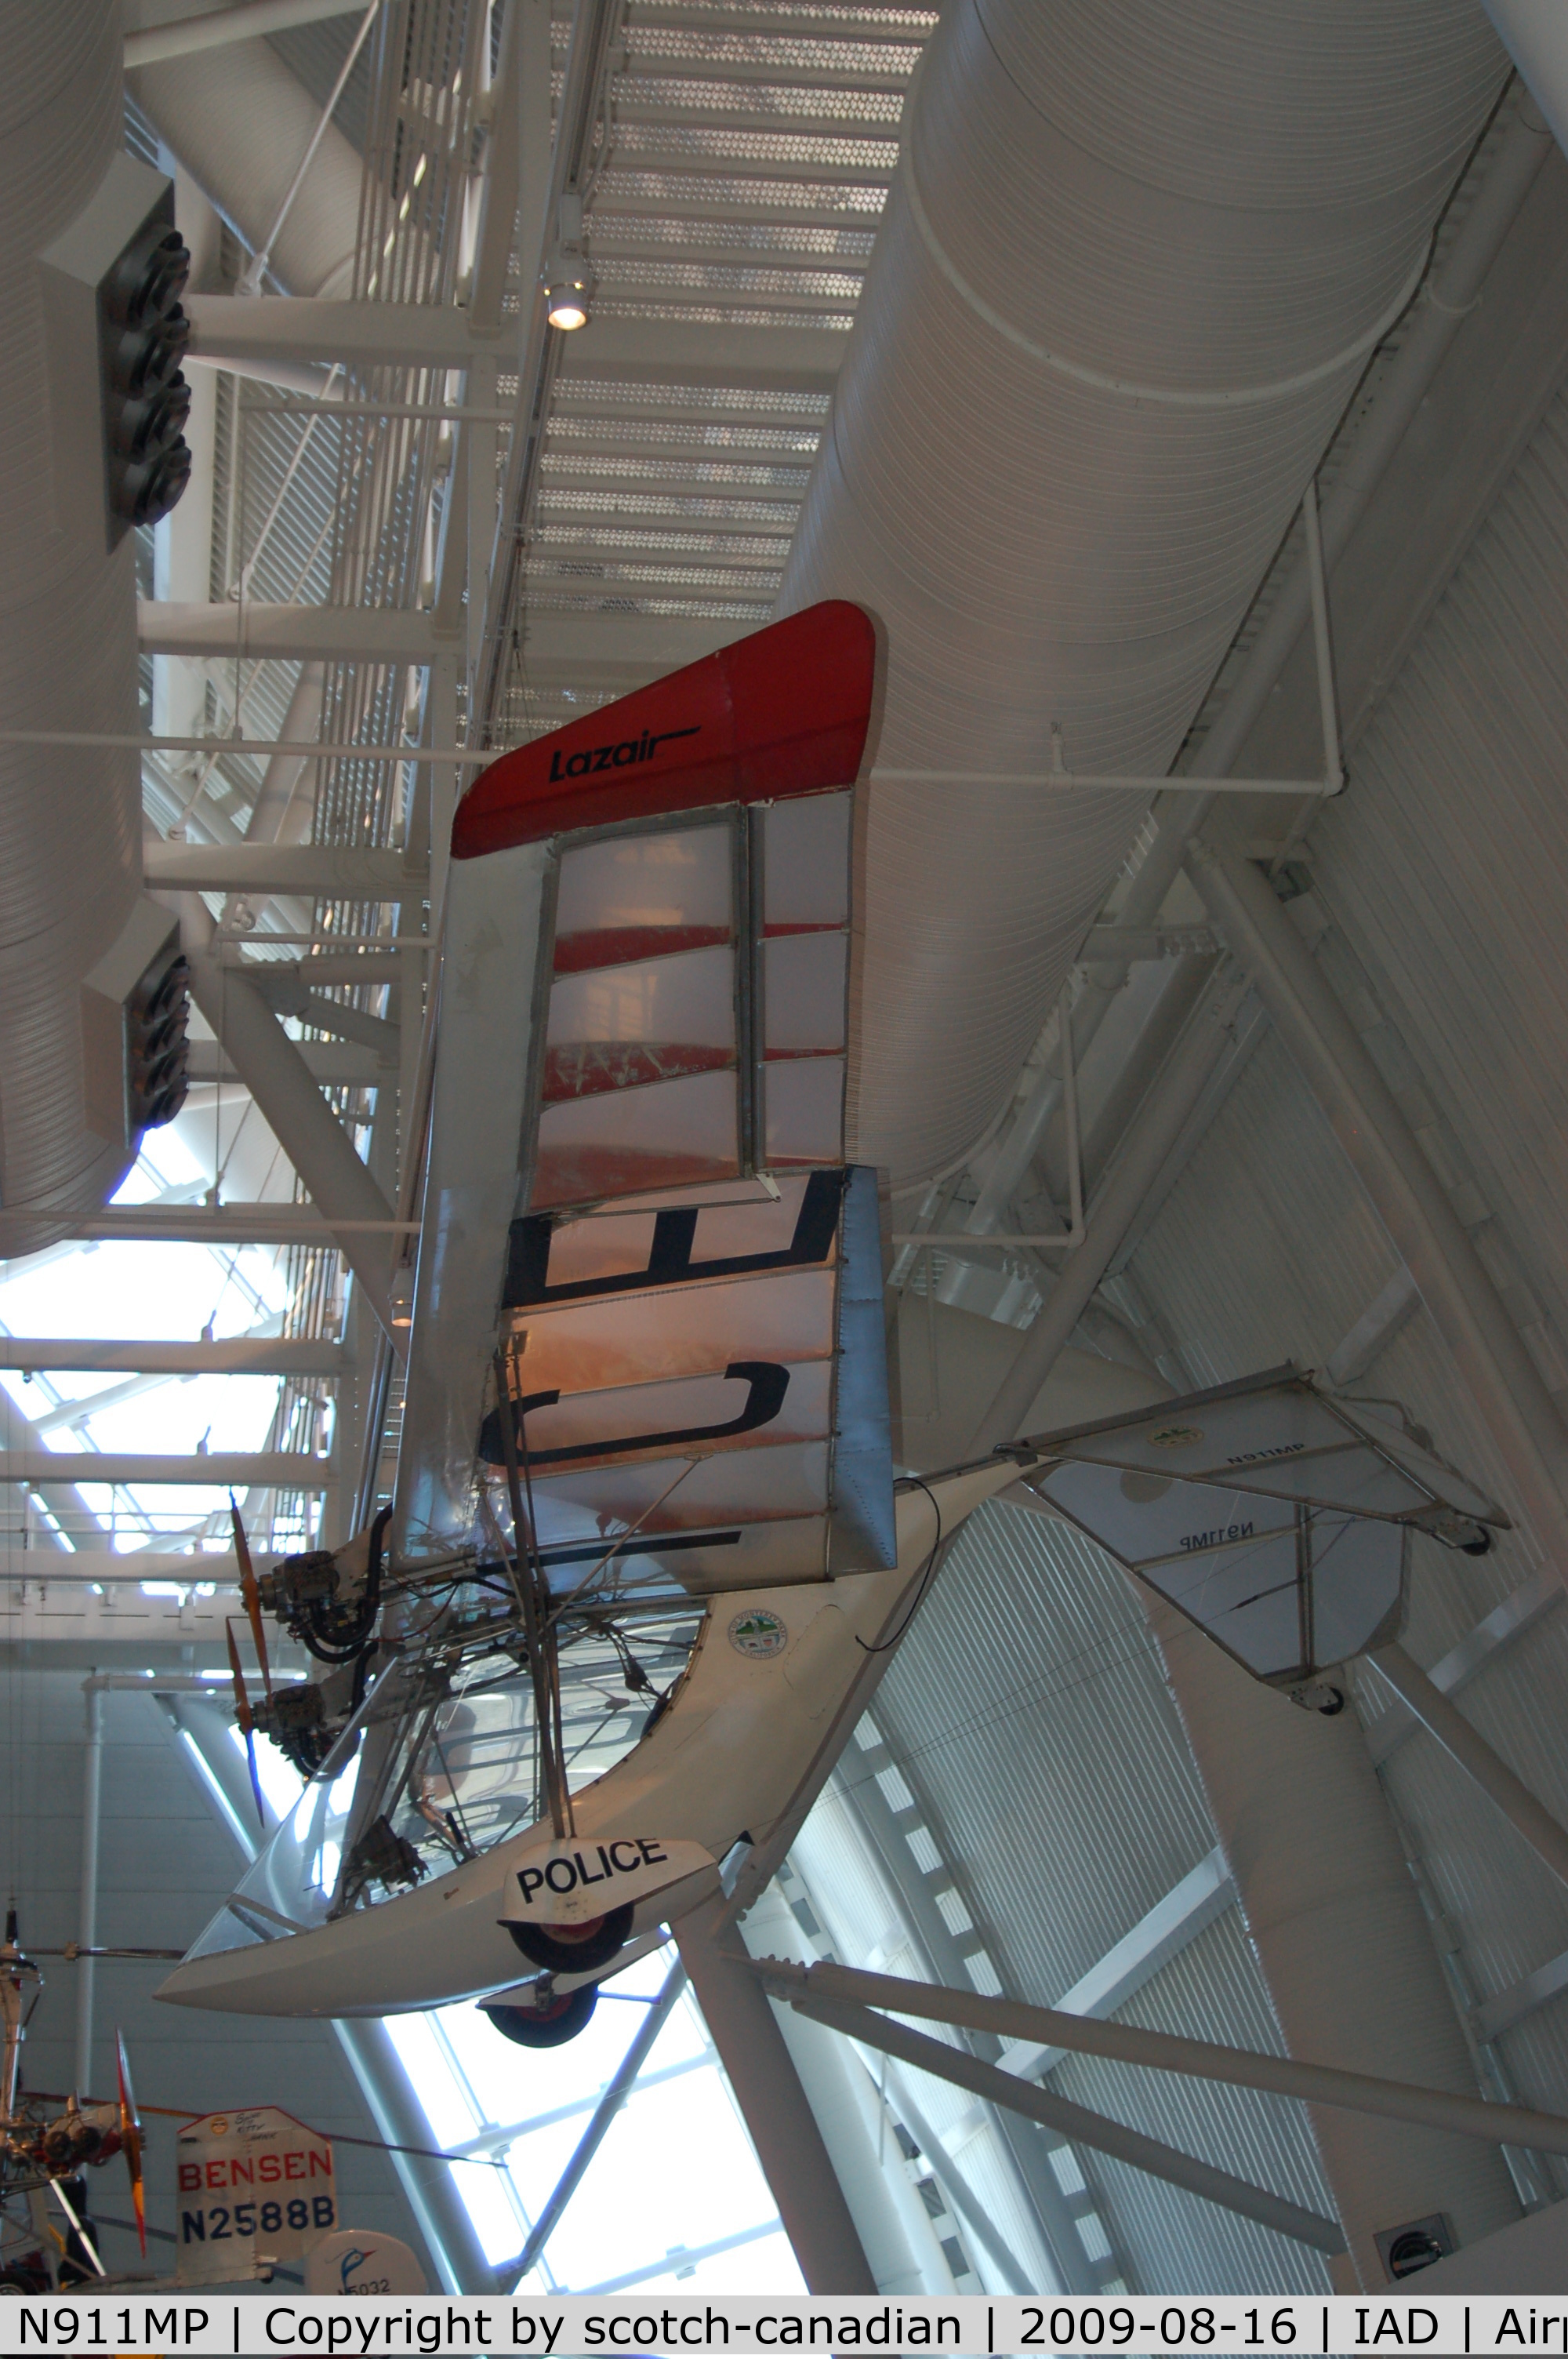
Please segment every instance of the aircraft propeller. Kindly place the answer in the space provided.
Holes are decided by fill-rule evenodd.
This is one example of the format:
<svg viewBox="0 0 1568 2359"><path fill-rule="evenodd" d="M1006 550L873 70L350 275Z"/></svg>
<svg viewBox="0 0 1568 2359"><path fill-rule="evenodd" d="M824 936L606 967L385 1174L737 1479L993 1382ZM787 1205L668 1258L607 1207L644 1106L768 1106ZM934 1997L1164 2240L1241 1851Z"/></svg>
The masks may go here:
<svg viewBox="0 0 1568 2359"><path fill-rule="evenodd" d="M235 1551L239 1568L242 1599L254 1638L266 1698L270 1701L273 1690L268 1654L258 1585L242 1518L232 1491L230 1505Z"/></svg>
<svg viewBox="0 0 1568 2359"><path fill-rule="evenodd" d="M258 1813L258 1820L265 1832L266 1824L265 1809L259 1778L254 1739L254 1721L244 1680L232 1621L224 1625L234 1692L236 1720L244 1740L251 1785Z"/></svg>
<svg viewBox="0 0 1568 2359"><path fill-rule="evenodd" d="M231 1491L230 1508L243 1602L254 1642L266 1699L272 1701L272 1682L257 1582L242 1518ZM226 1639L234 1690L236 1719L244 1739L251 1786L263 1832L266 1827L265 1809L259 1779L254 1736L254 1717L248 1696L232 1622L226 1624Z"/></svg>
<svg viewBox="0 0 1568 2359"><path fill-rule="evenodd" d="M142 2130L135 2098L124 2034L116 2027L116 2056L120 2136L126 2161L141 2251L145 2257L146 2247L145 2197L142 2155Z"/></svg>

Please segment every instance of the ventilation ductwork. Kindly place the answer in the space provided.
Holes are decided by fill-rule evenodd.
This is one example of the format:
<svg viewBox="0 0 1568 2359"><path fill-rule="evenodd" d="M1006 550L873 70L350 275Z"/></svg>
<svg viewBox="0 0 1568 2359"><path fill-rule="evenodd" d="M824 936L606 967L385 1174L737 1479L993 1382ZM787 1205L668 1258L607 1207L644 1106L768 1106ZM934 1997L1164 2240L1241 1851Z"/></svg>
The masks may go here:
<svg viewBox="0 0 1568 2359"><path fill-rule="evenodd" d="M0 100L0 210L9 231L0 254L0 302L8 328L0 354L0 705L9 729L135 733L138 724L135 545L129 534L110 555L103 484L104 451L95 351L80 366L90 380L67 386L50 380L64 364L47 336L45 255L78 223L114 162L122 141L120 17L93 0L11 0L0 9L0 44L7 66ZM101 1129L89 1120L86 1037L97 1002L82 987L114 946L126 946L142 916L138 762L134 748L0 745L0 1252L45 1246L58 1232L46 1221L6 1217L56 1212L64 1219L96 1209L117 1187L135 1150L124 1134L123 1093L114 1093ZM73 506L59 491L74 481L94 494ZM146 956L126 970L129 987L142 975Z"/></svg>
<svg viewBox="0 0 1568 2359"><path fill-rule="evenodd" d="M887 622L891 659L879 766L979 773L1049 769L1054 727L1069 769L1159 775L1170 766L1369 354L1418 288L1433 223L1503 82L1507 60L1473 0L953 0L931 41L906 113L900 165L785 577L781 613L831 596L863 601ZM864 984L852 1152L907 1182L960 1158L996 1117L1138 827L1142 803L1123 795L883 783L873 788L868 833Z"/></svg>

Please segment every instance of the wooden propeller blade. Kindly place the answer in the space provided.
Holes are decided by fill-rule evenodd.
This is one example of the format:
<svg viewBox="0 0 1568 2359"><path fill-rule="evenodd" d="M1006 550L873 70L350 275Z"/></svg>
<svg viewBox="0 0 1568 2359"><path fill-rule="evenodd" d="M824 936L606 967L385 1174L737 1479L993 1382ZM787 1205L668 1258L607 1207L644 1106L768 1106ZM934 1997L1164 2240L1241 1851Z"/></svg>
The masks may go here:
<svg viewBox="0 0 1568 2359"><path fill-rule="evenodd" d="M249 1736L253 1726L253 1717L232 1622L226 1622L225 1633L235 1697L236 1717L243 1733Z"/></svg>
<svg viewBox="0 0 1568 2359"><path fill-rule="evenodd" d="M126 2160L141 2251L145 2257L146 2248L145 2195L141 2145L141 2131L123 2030L116 2028L116 2055L121 2141Z"/></svg>
<svg viewBox="0 0 1568 2359"><path fill-rule="evenodd" d="M227 1645L234 1688L236 1718L244 1740L250 1780L258 1813L258 1821L265 1832L266 1825L265 1807L260 1784L254 1745L254 1717L249 1701L232 1625L232 1621L225 1625Z"/></svg>
<svg viewBox="0 0 1568 2359"><path fill-rule="evenodd" d="M239 1570L242 1598L254 1641L265 1695L270 1700L272 1693L270 1668L257 1582L243 1522L232 1491L230 1500L232 1525Z"/></svg>

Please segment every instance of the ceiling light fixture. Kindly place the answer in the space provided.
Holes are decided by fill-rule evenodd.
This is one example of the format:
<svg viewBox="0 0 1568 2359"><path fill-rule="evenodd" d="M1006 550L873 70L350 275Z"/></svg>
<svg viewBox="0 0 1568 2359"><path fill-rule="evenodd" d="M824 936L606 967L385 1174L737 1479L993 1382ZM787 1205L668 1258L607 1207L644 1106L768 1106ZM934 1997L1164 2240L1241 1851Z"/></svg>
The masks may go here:
<svg viewBox="0 0 1568 2359"><path fill-rule="evenodd" d="M563 253L557 256L547 288L547 316L550 326L565 332L573 332L587 324L594 285L592 275L582 255Z"/></svg>
<svg viewBox="0 0 1568 2359"><path fill-rule="evenodd" d="M583 209L580 193L568 190L560 197L557 217L557 244L546 277L547 317L551 326L569 333L587 324L595 283L589 265L582 251Z"/></svg>

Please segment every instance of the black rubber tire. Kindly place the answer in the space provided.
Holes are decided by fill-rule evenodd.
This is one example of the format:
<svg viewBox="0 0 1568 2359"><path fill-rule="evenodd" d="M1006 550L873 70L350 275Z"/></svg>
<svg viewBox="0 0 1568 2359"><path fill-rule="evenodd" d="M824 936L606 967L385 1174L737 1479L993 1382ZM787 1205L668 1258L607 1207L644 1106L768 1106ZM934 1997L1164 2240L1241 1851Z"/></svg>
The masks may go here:
<svg viewBox="0 0 1568 2359"><path fill-rule="evenodd" d="M559 1996L540 2010L508 2005L485 2006L481 2010L502 2035L517 2045L538 2049L558 2047L578 2037L594 2015L598 1995L597 1985L589 1984Z"/></svg>
<svg viewBox="0 0 1568 2359"><path fill-rule="evenodd" d="M579 1930L562 1926L549 1928L530 1923L509 1922L506 1928L518 1950L535 1965L556 1973L589 1973L611 1962L631 1936L633 1910L630 1903L622 1905Z"/></svg>

